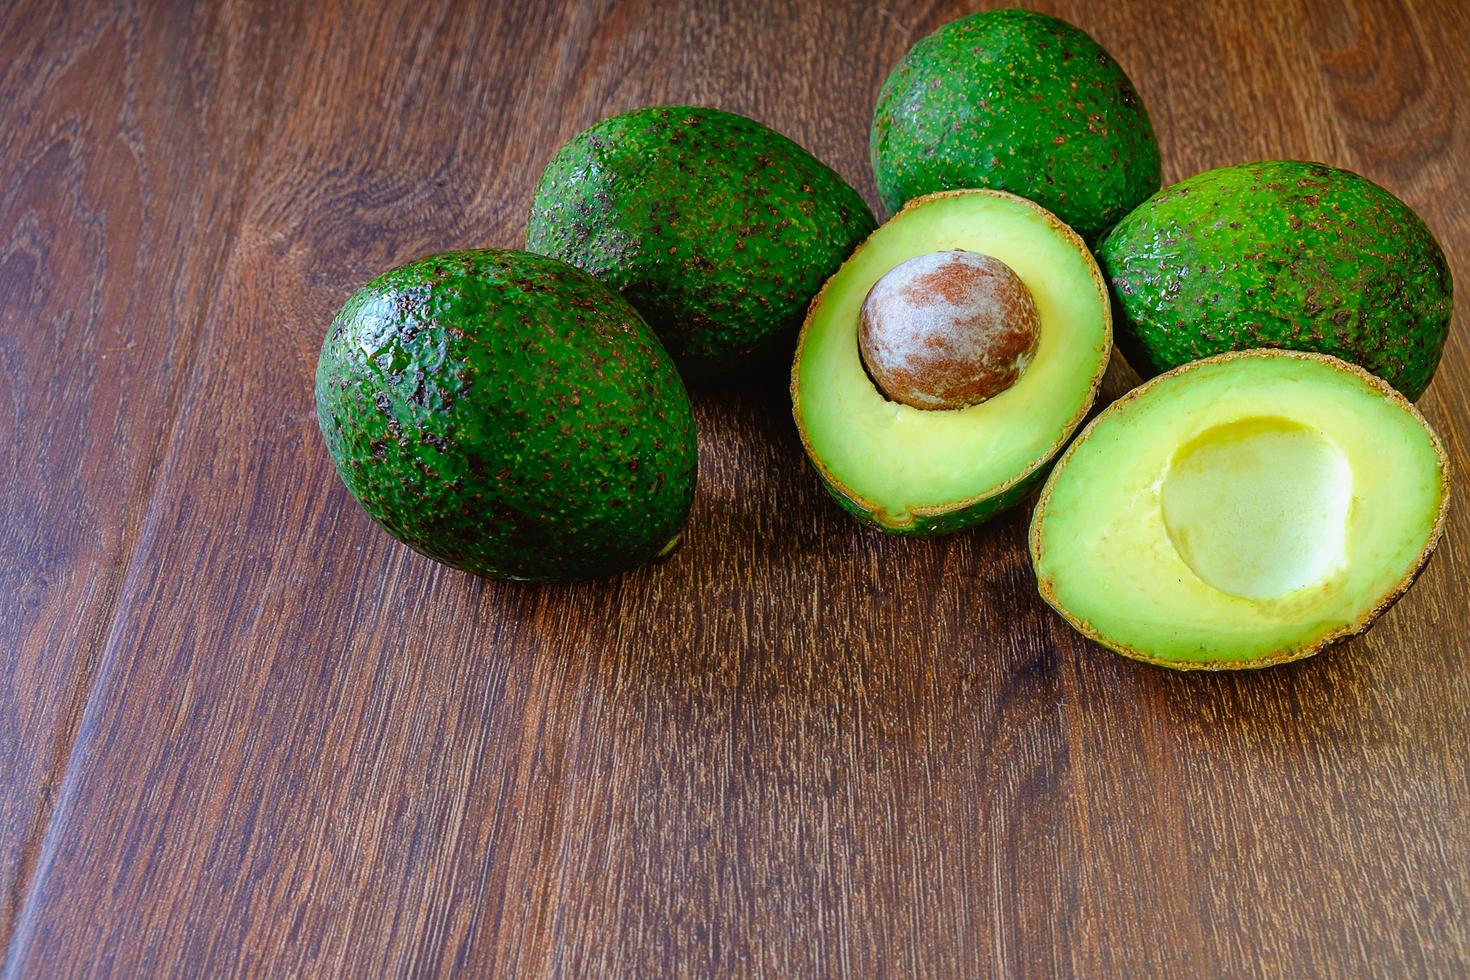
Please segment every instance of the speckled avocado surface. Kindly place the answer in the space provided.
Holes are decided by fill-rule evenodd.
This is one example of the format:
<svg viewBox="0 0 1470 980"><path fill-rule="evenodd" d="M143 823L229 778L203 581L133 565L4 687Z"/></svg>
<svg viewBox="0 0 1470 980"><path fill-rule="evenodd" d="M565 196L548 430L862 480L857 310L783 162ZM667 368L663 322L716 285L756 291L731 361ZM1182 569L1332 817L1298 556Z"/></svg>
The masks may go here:
<svg viewBox="0 0 1470 980"><path fill-rule="evenodd" d="M527 248L572 262L622 293L645 317L677 360L697 371L724 369L793 336L814 293L876 225L867 204L840 176L791 140L743 116L706 108L665 106L639 109L601 121L568 142L546 167L536 191L527 229Z"/></svg>
<svg viewBox="0 0 1470 980"><path fill-rule="evenodd" d="M514 251L484 250L446 253L411 262L374 279L349 298L329 329L319 360L315 388L319 423L332 459L349 490L373 519L407 545L439 561L489 577L540 580L580 579L624 571L674 547L693 501L697 463L695 431L688 397L673 364L647 325L627 303L587 274L554 258Z"/></svg>
<svg viewBox="0 0 1470 980"><path fill-rule="evenodd" d="M871 160L883 204L891 213L916 196L949 189L990 188L1007 191L1040 203L1091 243L1160 186L1160 158L1153 126L1134 85L1115 60L1084 32L1054 17L1020 10L982 12L955 21L917 42L888 77L877 101L870 136Z"/></svg>
<svg viewBox="0 0 1470 980"><path fill-rule="evenodd" d="M1425 224L1406 204L1364 177L1320 164L1294 161L1265 161L1207 171L1164 189L1127 216L1099 246L1098 256L1113 295L1118 346L1135 370L1145 377L1224 351L1266 347L1322 352L1359 364L1414 400L1425 390L1439 361L1452 314L1452 281L1444 253Z"/></svg>

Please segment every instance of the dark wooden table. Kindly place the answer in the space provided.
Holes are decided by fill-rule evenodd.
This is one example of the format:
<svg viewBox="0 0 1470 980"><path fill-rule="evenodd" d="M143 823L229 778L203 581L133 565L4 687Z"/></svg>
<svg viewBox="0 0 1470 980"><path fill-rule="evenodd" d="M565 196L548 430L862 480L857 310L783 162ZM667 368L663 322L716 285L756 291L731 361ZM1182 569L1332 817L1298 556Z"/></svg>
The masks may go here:
<svg viewBox="0 0 1470 980"><path fill-rule="evenodd" d="M1122 660L1077 638L1035 597L1020 512L947 540L892 541L860 528L828 501L802 457L779 376L738 391L697 393L702 478L685 548L669 563L593 585L531 587L483 582L415 556L372 526L333 476L311 413L314 361L330 315L354 287L396 262L448 247L519 245L532 183L558 143L602 115L657 101L713 104L757 117L806 144L875 200L866 154L868 112L886 72L915 39L969 8L964 4L753 2L489 3L8 0L0 14L0 779L0 938L6 976L484 973L511 975L1465 975L1470 969L1470 517L1457 502L1441 550L1418 585L1370 634L1303 663L1245 676L1181 676ZM1272 156L1324 159L1379 179L1426 215L1462 282L1456 331L1423 409L1470 480L1470 8L1458 0L1098 4L1045 4L1091 32L1125 64L1153 111L1170 181L1210 166ZM1131 381L1115 366L1109 398Z"/></svg>

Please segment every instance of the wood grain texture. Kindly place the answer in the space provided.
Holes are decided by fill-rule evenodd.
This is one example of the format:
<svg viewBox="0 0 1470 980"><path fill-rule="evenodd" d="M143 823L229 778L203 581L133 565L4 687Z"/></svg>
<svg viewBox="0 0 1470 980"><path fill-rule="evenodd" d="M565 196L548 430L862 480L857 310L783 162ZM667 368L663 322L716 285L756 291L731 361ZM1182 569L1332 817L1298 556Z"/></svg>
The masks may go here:
<svg viewBox="0 0 1470 980"><path fill-rule="evenodd" d="M412 555L373 527L334 478L310 413L314 359L330 315L354 287L385 267L444 247L518 245L535 176L560 141L601 116L646 103L689 100L751 114L808 145L875 201L866 155L867 114L886 72L916 38L971 8L960 4L627 2L68 4L23 0L0 17L0 353L11 382L0 433L13 446L0 537L0 932L6 976L131 975L1111 975L1461 975L1470 970L1470 585L1470 520L1456 503L1439 553L1417 586L1372 632L1309 661L1245 676L1179 676L1116 658L1071 634L1034 596L1021 512L947 540L898 541L862 530L828 501L801 457L780 376L696 397L702 476L686 546L666 563L601 583L531 587L483 582ZM1463 282L1470 282L1470 129L1459 94L1470 84L1470 11L1449 0L1090 4L1042 4L1091 31L1129 70L1159 126L1167 179L1266 155L1325 159L1380 180L1427 216ZM1446 361L1421 404L1462 473L1470 472L1470 299L1462 288ZM1108 396L1133 379L1115 365Z"/></svg>
<svg viewBox="0 0 1470 980"><path fill-rule="evenodd" d="M274 55L267 44L252 43L238 10L205 8L177 15L161 9L37 3L7 6L0 14L0 289L0 368L7 380L7 397L0 399L0 444L8 448L0 473L0 871L0 936L10 933L70 753L82 707L148 505L158 458L170 436L184 377L197 352L203 308L216 286L236 223L262 93L254 72Z"/></svg>

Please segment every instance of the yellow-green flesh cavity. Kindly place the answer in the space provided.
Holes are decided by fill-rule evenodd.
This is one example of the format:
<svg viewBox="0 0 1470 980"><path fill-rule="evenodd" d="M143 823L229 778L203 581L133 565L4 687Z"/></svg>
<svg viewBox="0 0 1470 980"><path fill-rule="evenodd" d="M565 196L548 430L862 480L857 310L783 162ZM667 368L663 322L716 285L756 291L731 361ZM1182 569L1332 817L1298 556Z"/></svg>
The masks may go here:
<svg viewBox="0 0 1470 980"><path fill-rule="evenodd" d="M942 513L990 498L1036 470L1055 454L1089 408L1111 348L1110 313L1097 268L1082 242L1053 216L1028 201L996 191L945 192L918 199L876 231L831 279L809 313L794 369L793 392L797 421L815 463L828 483L881 525L902 530L919 514ZM872 383L861 362L857 340L860 306L871 287L889 270L915 256L954 248L990 255L1007 264L1030 290L1039 314L1040 333L1034 358L1012 387L981 403L957 410L922 410L888 400Z"/></svg>
<svg viewBox="0 0 1470 980"><path fill-rule="evenodd" d="M1117 651L1178 666L1251 666L1312 653L1330 639L1357 631L1406 585L1436 539L1447 494L1446 464L1437 440L1410 405L1381 383L1331 357L1257 351L1205 360L1170 373L1106 409L1062 458L1048 481L1032 524L1032 555L1043 595L1080 630Z"/></svg>

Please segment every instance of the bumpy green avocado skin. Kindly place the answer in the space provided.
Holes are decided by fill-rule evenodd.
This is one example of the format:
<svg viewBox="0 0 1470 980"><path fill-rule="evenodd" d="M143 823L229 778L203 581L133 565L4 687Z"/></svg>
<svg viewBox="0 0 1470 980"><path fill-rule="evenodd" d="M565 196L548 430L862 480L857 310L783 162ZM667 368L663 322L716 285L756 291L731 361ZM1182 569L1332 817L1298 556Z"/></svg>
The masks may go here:
<svg viewBox="0 0 1470 980"><path fill-rule="evenodd" d="M1118 346L1133 368L1145 377L1224 351L1269 347L1321 352L1359 364L1414 400L1426 389L1440 358L1452 314L1452 280L1443 251L1421 219L1394 195L1359 175L1312 162L1267 161L1207 171L1164 189L1127 216L1098 247L1098 258L1113 295Z"/></svg>
<svg viewBox="0 0 1470 980"><path fill-rule="evenodd" d="M705 108L667 106L645 108L603 120L575 137L558 152L541 176L528 222L527 249L565 259L620 291L645 317L676 359L697 371L718 371L792 336L815 292L876 225L866 202L841 177L794 142L743 116Z"/></svg>
<svg viewBox="0 0 1470 980"><path fill-rule="evenodd" d="M891 214L917 195L958 188L994 188L1027 197L1054 213L1091 243L1160 186L1160 158L1153 126L1135 87L1116 61L1084 32L1056 18L1023 10L981 12L955 21L917 42L886 80L877 102L870 135L871 159L882 202Z"/></svg>
<svg viewBox="0 0 1470 980"><path fill-rule="evenodd" d="M320 428L340 476L367 513L395 537L433 559L489 577L537 580L581 579L620 572L661 554L679 535L691 505L697 470L695 431L688 397L673 364L648 327L630 306L587 274L549 257L512 251L488 250L446 253L411 262L369 282L346 302L326 336L318 365L315 390Z"/></svg>

